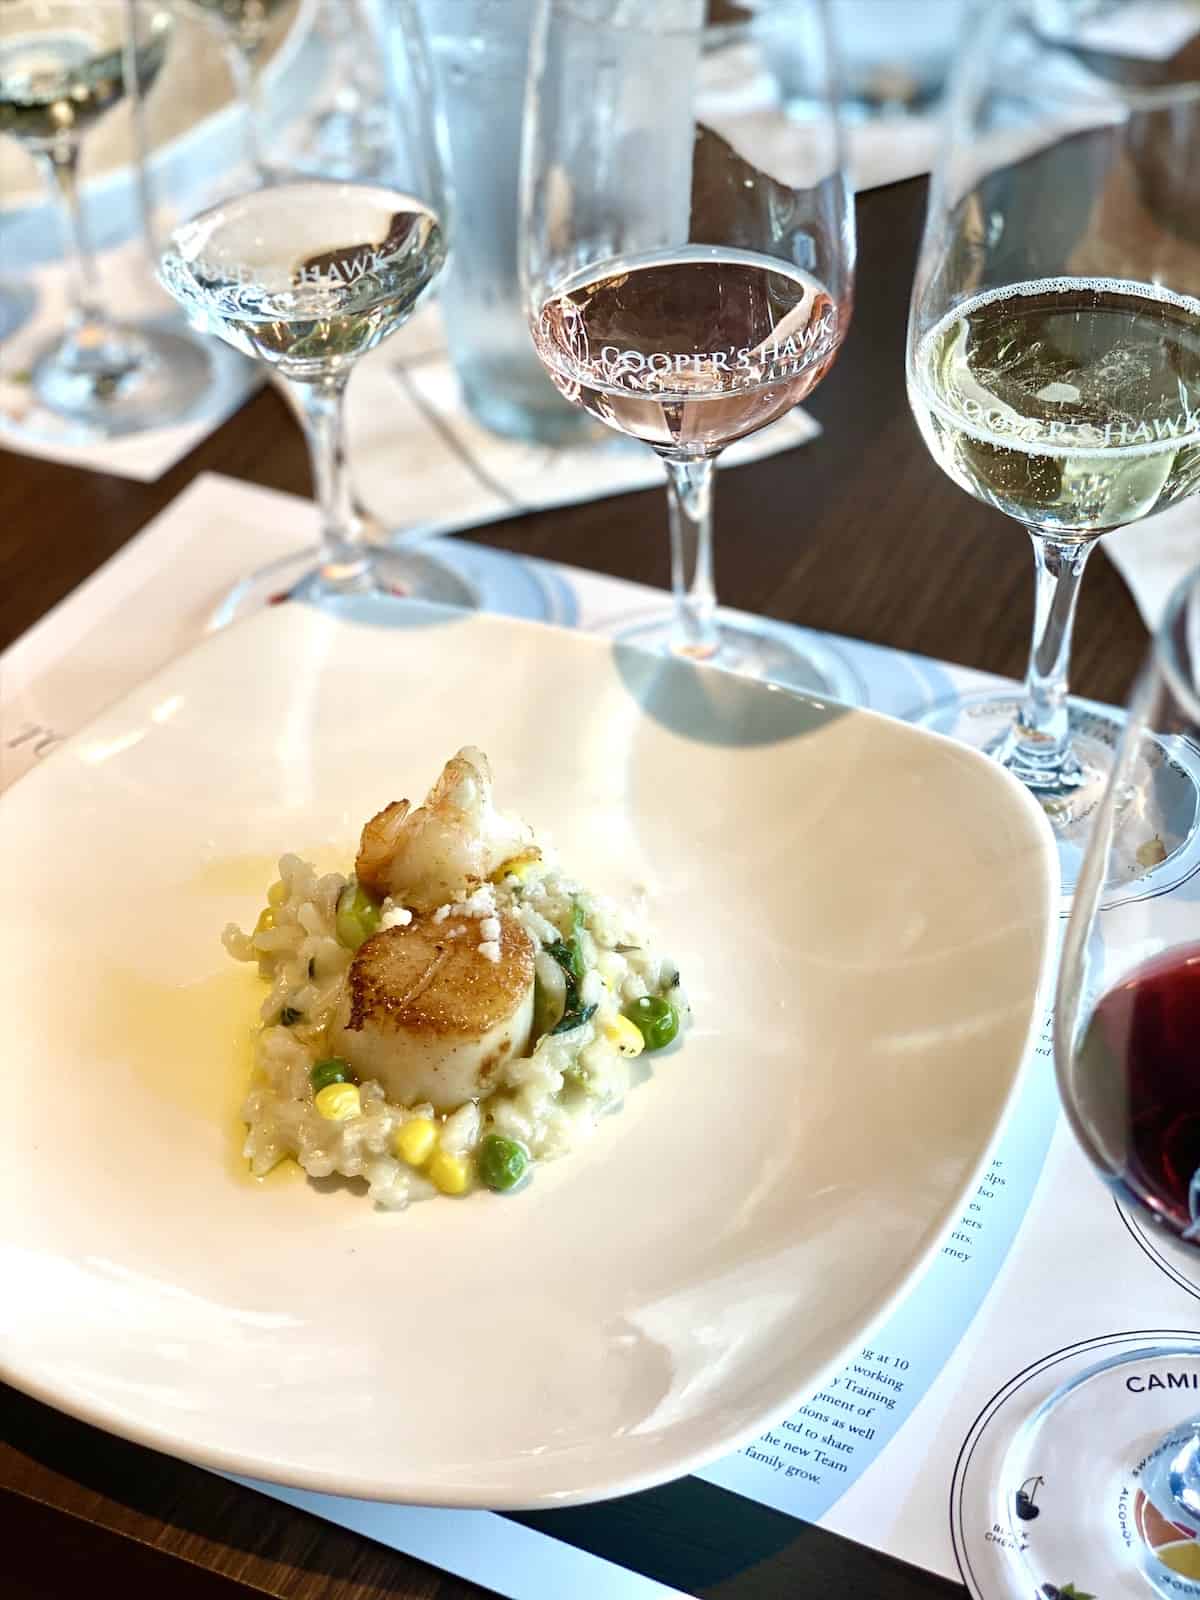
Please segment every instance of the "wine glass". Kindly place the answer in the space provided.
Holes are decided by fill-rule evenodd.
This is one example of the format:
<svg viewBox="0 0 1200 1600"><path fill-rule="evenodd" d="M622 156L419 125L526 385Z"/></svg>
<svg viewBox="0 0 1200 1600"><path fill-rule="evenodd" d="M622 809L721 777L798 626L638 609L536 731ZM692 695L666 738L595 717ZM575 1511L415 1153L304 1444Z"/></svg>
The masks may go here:
<svg viewBox="0 0 1200 1600"><path fill-rule="evenodd" d="M389 552L370 545L364 520L355 510L347 469L344 436L344 396L355 362L401 327L434 284L447 256L447 204L423 39L415 0L391 0L400 21L393 35L389 109L394 130L386 174L372 151L369 181L300 176L233 195L174 229L160 263L160 280L198 324L264 364L287 387L306 431L321 519L322 546L315 572L307 552L253 576L238 587L238 606L292 595L320 602L348 596L393 596L403 588L388 574Z"/></svg>
<svg viewBox="0 0 1200 1600"><path fill-rule="evenodd" d="M854 258L853 202L844 169L825 5L819 0L749 0L740 8L755 26L709 29L703 4L677 0L632 7L619 0L542 0L532 39L521 180L521 267L526 309L538 355L561 394L618 432L642 440L662 458L667 475L674 613L626 636L640 643L801 688L826 686L818 661L769 622L718 614L713 572L712 503L715 460L725 446L770 424L807 396L830 369L849 326ZM811 72L807 121L788 115L769 65L771 47L787 32Z"/></svg>
<svg viewBox="0 0 1200 1600"><path fill-rule="evenodd" d="M193 4L215 16L225 31L246 114L246 141L248 157L255 170L265 177L267 172L262 152L261 56L273 18L289 0L188 0Z"/></svg>
<svg viewBox="0 0 1200 1600"><path fill-rule="evenodd" d="M192 338L153 326L115 322L105 311L80 195L80 160L83 137L131 94L146 95L162 70L174 32L171 8L148 0L5 0L0 7L0 132L16 138L43 168L53 203L62 211L71 277L71 305L66 331L34 359L31 383L40 402L54 413L85 424L101 436L113 437L161 425L186 413L204 395L210 371L207 355Z"/></svg>
<svg viewBox="0 0 1200 1600"><path fill-rule="evenodd" d="M1193 892L1155 893L1148 872L1169 847L1170 808L1163 809L1181 770L1193 771L1200 756L1200 573L1176 590L1132 698L1107 785L1095 813L1062 952L1053 1030L1060 1096L1076 1138L1121 1205L1140 1213L1193 1282L1200 1282L1200 1077L1195 1042L1200 1038L1200 918ZM1068 1592L1134 1600L1154 1592L1171 1597L1200 1594L1200 1339L1125 1336L1058 1353L1055 1385L1031 1408L1016 1405L1017 1424L997 1449L993 1510L1008 1535L992 1540L986 1558L1014 1600ZM1104 1271L1120 1276L1121 1262L1104 1255ZM1037 1485L1037 1509L1028 1504L1027 1486ZM1112 1353L1098 1360L1094 1344L1107 1344Z"/></svg>
<svg viewBox="0 0 1200 1600"><path fill-rule="evenodd" d="M1087 559L1101 537L1200 489L1200 237L1196 228L1195 158L1200 145L1200 87L1163 63L1134 62L1084 47L1087 7L1047 8L1036 0L999 0L977 12L952 83L912 298L907 357L909 400L930 453L955 483L1029 531L1035 559L1036 601L1031 655L1022 696L991 692L960 697L935 709L926 722L994 755L1038 796L1058 836L1065 894L1074 888L1090 822L1108 776L1120 718L1099 706L1068 700L1068 668L1077 594ZM1179 8L1149 0L1136 8L1145 38ZM1038 31L1053 11L1053 35Z"/></svg>
<svg viewBox="0 0 1200 1600"><path fill-rule="evenodd" d="M325 65L319 91L293 126L287 127L271 152L271 169L292 174L301 169L322 176L366 176L375 158L386 168L391 134L385 91L385 53L376 29L374 9L366 0L312 0L311 32L319 42Z"/></svg>

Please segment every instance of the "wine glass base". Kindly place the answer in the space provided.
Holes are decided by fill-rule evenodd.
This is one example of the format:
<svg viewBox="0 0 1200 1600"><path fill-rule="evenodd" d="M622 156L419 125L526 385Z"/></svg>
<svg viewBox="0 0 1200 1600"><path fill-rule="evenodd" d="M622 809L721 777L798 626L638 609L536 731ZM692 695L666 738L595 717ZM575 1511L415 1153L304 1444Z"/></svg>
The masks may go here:
<svg viewBox="0 0 1200 1600"><path fill-rule="evenodd" d="M718 650L703 658L707 663L744 676L806 693L853 703L861 697L849 668L816 640L797 640L781 625L773 624L770 619L728 615L719 611L717 620ZM674 654L685 656L674 648L673 620L668 612L614 630L620 642L665 655Z"/></svg>
<svg viewBox="0 0 1200 1600"><path fill-rule="evenodd" d="M112 328L113 341L89 352L68 339L58 339L34 360L31 384L41 404L59 416L85 424L104 437L114 438L158 427L183 417L204 396L212 377L212 362L204 347L191 335L145 326Z"/></svg>
<svg viewBox="0 0 1200 1600"><path fill-rule="evenodd" d="M1097 807L1104 794L1124 720L1121 714L1094 702L1073 699L1068 705L1074 764L1065 781L1021 762L1015 723L1022 703L1019 696L985 691L944 702L915 718L920 724L994 757L1024 783L1042 807L1057 839L1064 900L1074 894ZM1200 843L1200 752L1185 739L1167 738L1147 743L1145 759L1155 766L1153 782L1135 774L1124 804L1119 806L1105 889L1110 904L1114 895L1136 896L1153 891L1162 892L1195 869L1196 846Z"/></svg>
<svg viewBox="0 0 1200 1600"><path fill-rule="evenodd" d="M473 586L444 563L416 548L372 550L373 582L364 586L362 596L383 602L413 599L470 610L479 609L480 598ZM343 592L321 584L317 567L319 552L314 547L279 559L241 580L220 603L208 621L211 631L272 605L292 598L318 605L346 598Z"/></svg>
<svg viewBox="0 0 1200 1600"><path fill-rule="evenodd" d="M1186 1425L1200 1410L1200 1341L1144 1339L1103 1360L1103 1341L1093 1341L1028 1370L1004 1390L982 1416L958 1461L951 1495L956 1549L967 1585L980 1600L1057 1600L1074 1594L1103 1596L1105 1600L1149 1600L1153 1595L1200 1600L1200 1519L1181 1512L1168 1489L1168 1469L1187 1437Z"/></svg>

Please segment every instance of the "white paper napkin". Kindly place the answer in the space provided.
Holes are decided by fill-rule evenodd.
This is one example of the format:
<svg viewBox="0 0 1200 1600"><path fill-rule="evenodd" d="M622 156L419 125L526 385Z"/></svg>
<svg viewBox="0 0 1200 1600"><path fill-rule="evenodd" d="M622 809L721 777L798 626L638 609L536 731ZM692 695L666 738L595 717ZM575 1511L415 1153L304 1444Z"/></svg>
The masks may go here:
<svg viewBox="0 0 1200 1600"><path fill-rule="evenodd" d="M218 340L203 340L212 365L213 383L188 417L168 425L116 439L106 439L88 425L69 422L41 407L28 379L35 355L62 331L68 314L68 279L65 267L58 261L18 274L6 256L0 260L5 272L0 282L0 447L146 482L157 479L235 411L262 379L255 366ZM140 236L98 256L97 262L105 307L117 320L164 319L181 328L170 300L153 282ZM3 338L6 313L27 317Z"/></svg>
<svg viewBox="0 0 1200 1600"><path fill-rule="evenodd" d="M1154 630L1161 620L1168 597L1179 582L1200 565L1200 504L1193 500L1184 500L1167 511L1106 537L1103 547L1125 580L1148 627Z"/></svg>

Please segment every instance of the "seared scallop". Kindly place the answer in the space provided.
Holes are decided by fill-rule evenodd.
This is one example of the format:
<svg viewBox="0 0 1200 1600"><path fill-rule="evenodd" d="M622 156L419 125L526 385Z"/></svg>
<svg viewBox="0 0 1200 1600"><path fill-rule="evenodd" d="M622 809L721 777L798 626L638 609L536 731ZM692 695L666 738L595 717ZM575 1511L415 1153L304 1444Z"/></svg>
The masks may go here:
<svg viewBox="0 0 1200 1600"><path fill-rule="evenodd" d="M455 916L437 923L429 916L383 930L364 942L351 964L330 1034L331 1049L348 1060L360 1079L378 1079L391 1102L409 1105L428 1101L441 1112L491 1093L506 1062L528 1050L533 1014L535 947L519 921L509 913L500 913L499 960L493 960L480 949L480 920Z"/></svg>

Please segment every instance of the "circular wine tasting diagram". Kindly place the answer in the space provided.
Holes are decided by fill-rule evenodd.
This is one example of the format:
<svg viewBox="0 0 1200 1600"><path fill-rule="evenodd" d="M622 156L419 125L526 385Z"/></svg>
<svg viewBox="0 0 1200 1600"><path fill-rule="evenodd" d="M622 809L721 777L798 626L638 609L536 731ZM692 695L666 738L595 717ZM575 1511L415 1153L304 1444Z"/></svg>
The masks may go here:
<svg viewBox="0 0 1200 1600"><path fill-rule="evenodd" d="M1175 1509L1166 1488L1167 1466L1180 1449L1178 1430L1200 1413L1200 1335L1192 1330L1148 1330L1107 1333L1048 1353L1004 1382L978 1413L958 1455L950 1493L951 1538L963 1581L975 1600L1152 1600L1153 1595L1200 1600L1200 1518L1193 1527Z"/></svg>

